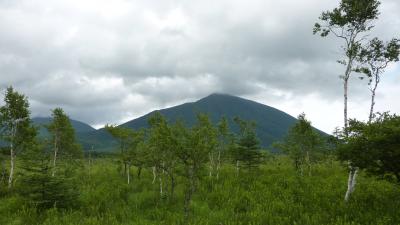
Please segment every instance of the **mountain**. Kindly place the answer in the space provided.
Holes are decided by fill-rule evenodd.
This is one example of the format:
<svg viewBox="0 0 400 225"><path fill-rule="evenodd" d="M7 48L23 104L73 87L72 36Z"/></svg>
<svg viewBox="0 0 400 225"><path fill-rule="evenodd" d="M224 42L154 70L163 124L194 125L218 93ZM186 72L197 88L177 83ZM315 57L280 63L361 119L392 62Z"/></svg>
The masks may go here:
<svg viewBox="0 0 400 225"><path fill-rule="evenodd" d="M187 103L169 108L153 111L143 116L120 125L121 126L136 129L148 127L147 122L150 116L156 112L160 113L166 117L168 121L173 122L179 119L183 120L186 124L190 126L194 124L196 120L196 114L200 112L208 114L213 122L217 123L223 115L229 119L229 124L235 131L237 128L233 122L233 118L237 116L243 119L253 121L257 123L256 131L263 147L268 147L275 141L282 139L286 134L289 129L297 120L297 119L284 112L269 106L245 99L239 97L223 94L212 94L195 102ZM115 140L103 129L90 132L82 133L79 138L86 150L92 146L98 151L108 151L114 149L116 145Z"/></svg>

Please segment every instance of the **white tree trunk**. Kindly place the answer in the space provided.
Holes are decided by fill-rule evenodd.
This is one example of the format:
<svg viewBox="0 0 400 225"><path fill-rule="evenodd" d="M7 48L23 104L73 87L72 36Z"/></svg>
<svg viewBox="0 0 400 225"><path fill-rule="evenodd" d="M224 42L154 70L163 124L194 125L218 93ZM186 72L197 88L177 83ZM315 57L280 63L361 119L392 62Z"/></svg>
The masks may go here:
<svg viewBox="0 0 400 225"><path fill-rule="evenodd" d="M127 184L130 184L130 164L128 164L127 173Z"/></svg>
<svg viewBox="0 0 400 225"><path fill-rule="evenodd" d="M16 134L17 127L16 126L17 123L15 121L15 126L14 124L11 130L12 138L10 145L10 171L8 183L8 188L11 188L13 183L13 179L15 164L15 159L14 142L14 138Z"/></svg>
<svg viewBox="0 0 400 225"><path fill-rule="evenodd" d="M347 137L348 120L347 110L348 108L348 78L344 78L344 123L345 133Z"/></svg>
<svg viewBox="0 0 400 225"><path fill-rule="evenodd" d="M162 177L160 174L159 178L160 188L160 195L164 194L163 193L163 184Z"/></svg>
<svg viewBox="0 0 400 225"><path fill-rule="evenodd" d="M54 142L54 152L53 165L53 169L52 174L53 178L55 176L56 168L56 162L58 150L57 140L57 136L56 135Z"/></svg>
<svg viewBox="0 0 400 225"><path fill-rule="evenodd" d="M11 188L12 187L13 179L14 170L15 164L15 155L13 147L13 145L11 142L10 155L11 155L10 160L10 171L8 183L8 188Z"/></svg>
<svg viewBox="0 0 400 225"><path fill-rule="evenodd" d="M156 167L154 166L152 167L153 177L152 184L154 184L156 179Z"/></svg>
<svg viewBox="0 0 400 225"><path fill-rule="evenodd" d="M375 82L374 86L371 90L371 101L369 117L369 122L372 122L372 120L374 116L374 111L375 101L376 91L379 81L379 77L377 76L375 76Z"/></svg>
<svg viewBox="0 0 400 225"><path fill-rule="evenodd" d="M355 190L356 180L358 172L358 169L353 167L351 167L350 170L348 180L348 188L345 197L345 199L346 203L349 199L351 195L354 191Z"/></svg>
<svg viewBox="0 0 400 225"><path fill-rule="evenodd" d="M236 165L236 171L238 177L239 174L239 160L237 160Z"/></svg>
<svg viewBox="0 0 400 225"><path fill-rule="evenodd" d="M213 159L213 154L211 153L209 153L209 158L210 162L209 169L209 177L212 177L213 169L214 160Z"/></svg>
<svg viewBox="0 0 400 225"><path fill-rule="evenodd" d="M218 159L216 171L216 177L218 181L219 178L219 173L221 162L221 158L220 160L221 156L221 151L219 151L218 153L218 157L217 161Z"/></svg>

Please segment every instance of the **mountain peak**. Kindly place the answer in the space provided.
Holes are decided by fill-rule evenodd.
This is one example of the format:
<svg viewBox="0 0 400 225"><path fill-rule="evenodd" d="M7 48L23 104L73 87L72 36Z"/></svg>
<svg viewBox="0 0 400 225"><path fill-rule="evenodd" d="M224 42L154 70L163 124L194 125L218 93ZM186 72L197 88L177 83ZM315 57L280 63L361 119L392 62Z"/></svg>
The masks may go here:
<svg viewBox="0 0 400 225"><path fill-rule="evenodd" d="M224 93L213 93L205 97L200 99L197 101L196 102L214 101L224 101L228 99L237 99L235 100L242 99L240 97Z"/></svg>

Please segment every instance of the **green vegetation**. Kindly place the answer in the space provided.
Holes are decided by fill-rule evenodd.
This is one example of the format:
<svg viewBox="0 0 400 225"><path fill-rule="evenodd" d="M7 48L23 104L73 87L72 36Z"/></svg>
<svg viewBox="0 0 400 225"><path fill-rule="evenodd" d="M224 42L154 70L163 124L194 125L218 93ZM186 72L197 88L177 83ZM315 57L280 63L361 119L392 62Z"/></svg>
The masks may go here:
<svg viewBox="0 0 400 225"><path fill-rule="evenodd" d="M198 114L196 123L188 127L182 121L170 122L158 112L149 119L149 129L134 130L124 127L106 126L106 129L119 144L113 155L94 157L91 152L83 158L69 119L62 109L56 108L53 112L53 119L47 126L51 139L41 140L36 137L36 129L30 125L29 117L23 128L31 132L24 133L14 132L14 139L7 135L7 125L3 130L3 141L10 144L18 135L27 134L24 145L4 145L2 153L3 177L0 186L0 224L197 224L400 224L400 219L397 210L400 205L400 190L397 182L376 179L367 175L376 175L380 178L397 178L396 158L399 154L398 117L385 114L368 124L352 121L347 136L327 137L314 130L304 114L299 115L298 121L289 131L285 139L277 144L287 155L269 154L259 146L255 123L238 118L233 119L239 128L235 133L224 117L215 126L206 114ZM345 166L332 158L335 148L343 161L352 160L359 169L365 169L366 175L362 170L359 180L360 190L352 195L351 201L343 201L342 196L345 191L346 171ZM29 115L27 99L9 87L8 92L23 104L8 104L1 108L2 124L8 124L11 105L24 106L25 114ZM11 161L18 170L10 187L6 178L9 172L6 168L9 149L24 146L17 160L14 156ZM305 167L308 171L307 176L302 172ZM385 146L383 153L378 150Z"/></svg>
<svg viewBox="0 0 400 225"><path fill-rule="evenodd" d="M359 188L348 203L343 202L343 193L345 192L346 170L337 163L319 163L314 166L312 176L300 176L295 170L291 162L285 157L271 157L261 165L257 176L250 176L246 174L237 178L234 166L225 165L221 168L219 180L208 178L206 170L193 197L191 210L192 216L190 224L299 224L354 224L367 225L384 224L391 225L400 223L400 216L397 211L400 206L400 192L399 187L384 181L376 181L373 177L359 176ZM153 184L152 171L147 169L142 172L141 178L134 177L129 185L118 170L119 166L114 158L93 160L90 176L87 161L81 162L87 164L73 176L73 182L77 184L77 190L79 194L76 208L65 209L53 208L43 212L36 211L35 207L26 203L22 197L16 194L10 194L2 197L0 205L0 224L32 224L47 224L51 225L68 224L101 224L105 225L114 224L182 224L183 219L184 185L181 179L178 179L174 199L170 200L167 194L160 195L158 183ZM136 166L131 173L137 172Z"/></svg>
<svg viewBox="0 0 400 225"><path fill-rule="evenodd" d="M376 38L365 45L365 35L374 27L370 23L377 19L379 0L342 0L338 8L322 13L320 19L323 24L316 24L313 31L324 37L331 33L345 41L346 45L342 47L344 59L339 61L347 69L342 77L344 84L344 127L328 137L312 127L304 114L300 114L297 120L275 109L249 101L227 95L212 95L194 103L186 104L150 114L120 126L109 125L98 131L72 121L60 107L52 110L52 120L44 121L46 132L33 125L30 115L28 98L9 87L6 91L4 100L5 105L0 108L0 225L68 224L241 224L340 224L344 225L369 224L400 224L400 181L400 117L388 113L374 114L375 94L380 77L389 62L398 61L400 47L397 38L385 44ZM371 90L371 108L368 122L347 119L347 103L348 81L353 71L363 73L368 77ZM100 147L114 150L113 154L101 155L91 151ZM273 154L271 149L262 149L274 141L273 146L282 152ZM74 127L84 130L84 135L76 135ZM84 143L83 149L90 149L84 157L80 143ZM361 188L354 193L356 180ZM348 172L347 191L345 187Z"/></svg>

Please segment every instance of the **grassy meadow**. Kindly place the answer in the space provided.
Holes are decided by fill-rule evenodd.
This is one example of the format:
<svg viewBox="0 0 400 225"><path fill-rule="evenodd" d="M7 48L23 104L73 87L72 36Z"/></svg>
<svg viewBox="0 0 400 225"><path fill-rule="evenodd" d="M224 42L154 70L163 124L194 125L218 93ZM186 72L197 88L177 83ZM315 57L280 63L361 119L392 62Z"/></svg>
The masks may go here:
<svg viewBox="0 0 400 225"><path fill-rule="evenodd" d="M256 171L251 172L239 171L238 177L234 166L224 164L218 180L215 176L209 178L207 170L202 171L207 174L200 181L191 203L190 224L228 225L233 224L251 224L255 225L266 224L280 225L307 224L347 224L351 225L380 224L400 224L400 190L398 186L361 174L354 194L349 202L345 203L342 198L346 190L347 172L345 166L334 161L315 165L310 176L308 172L303 174L296 172L289 160L283 156L273 156ZM183 183L178 179L174 197L169 194L169 181L165 175L161 176L163 184L163 193L160 194L160 176L153 182L152 170L143 170L139 179L136 168L131 168L131 184L127 184L126 176L123 176L120 164L112 157L93 160L90 167L87 161L83 162L70 182L75 182L79 194L76 208L64 210L54 208L39 212L32 205L17 194L3 192L0 204L0 225L27 225L44 224L49 225L74 224L78 225L155 224L183 224Z"/></svg>

